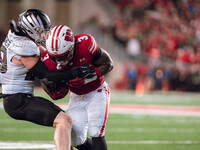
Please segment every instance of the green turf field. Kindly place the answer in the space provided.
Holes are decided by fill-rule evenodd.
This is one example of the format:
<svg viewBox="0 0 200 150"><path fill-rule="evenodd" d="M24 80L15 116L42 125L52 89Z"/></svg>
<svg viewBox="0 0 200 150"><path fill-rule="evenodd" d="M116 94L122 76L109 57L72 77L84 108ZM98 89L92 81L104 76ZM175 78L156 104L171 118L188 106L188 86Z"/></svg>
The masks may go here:
<svg viewBox="0 0 200 150"><path fill-rule="evenodd" d="M111 113L108 122L107 126L106 137L108 145L108 150L200 150L200 116L176 116L168 115L128 114L115 114ZM23 121L17 121L7 116L4 111L2 107L2 98L0 101L0 142L21 142L44 143L50 143L52 146L53 140L53 135L54 129L50 127L44 127ZM111 98L111 104L141 104L147 105L151 104L156 105L164 105L187 106L200 106L200 94L190 93L160 93L148 94L144 96L140 97L135 96L134 93L128 92L113 92ZM46 94L38 92L43 90L36 90L36 95L41 95L47 98L49 98ZM67 100L64 99L59 102L66 102L67 104Z"/></svg>

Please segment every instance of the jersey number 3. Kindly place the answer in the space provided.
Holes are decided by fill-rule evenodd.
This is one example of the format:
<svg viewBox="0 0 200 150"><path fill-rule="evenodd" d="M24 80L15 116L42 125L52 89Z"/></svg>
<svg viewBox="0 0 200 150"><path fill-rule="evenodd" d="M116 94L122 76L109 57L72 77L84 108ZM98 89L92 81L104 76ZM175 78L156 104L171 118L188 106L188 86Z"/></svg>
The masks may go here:
<svg viewBox="0 0 200 150"><path fill-rule="evenodd" d="M79 37L78 40L80 42L83 40L88 40L88 36L81 36L83 37Z"/></svg>

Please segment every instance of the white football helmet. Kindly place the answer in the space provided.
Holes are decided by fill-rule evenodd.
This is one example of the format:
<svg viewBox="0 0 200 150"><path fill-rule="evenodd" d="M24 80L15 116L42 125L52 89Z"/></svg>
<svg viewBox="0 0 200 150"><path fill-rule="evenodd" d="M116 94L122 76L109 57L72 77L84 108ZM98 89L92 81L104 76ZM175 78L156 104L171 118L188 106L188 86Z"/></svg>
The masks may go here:
<svg viewBox="0 0 200 150"><path fill-rule="evenodd" d="M72 30L68 27L63 25L57 25L59 26L55 26L49 33L46 40L46 48L49 55L53 61L57 63L57 69L61 69L61 67L67 65L69 60L73 57L74 48L74 44L75 42Z"/></svg>

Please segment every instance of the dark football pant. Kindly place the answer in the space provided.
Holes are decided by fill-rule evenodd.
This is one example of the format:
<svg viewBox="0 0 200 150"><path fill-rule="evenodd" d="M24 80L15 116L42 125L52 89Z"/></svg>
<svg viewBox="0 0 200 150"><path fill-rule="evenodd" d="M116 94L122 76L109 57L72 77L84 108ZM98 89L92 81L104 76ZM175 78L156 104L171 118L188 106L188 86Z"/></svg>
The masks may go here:
<svg viewBox="0 0 200 150"><path fill-rule="evenodd" d="M29 121L40 125L49 126L53 126L53 123L56 117L60 111L62 111L63 110L50 101L45 99L41 97L35 97L32 95L20 93L16 94L7 94L3 96L4 102L4 108L7 114L14 119L23 120Z"/></svg>

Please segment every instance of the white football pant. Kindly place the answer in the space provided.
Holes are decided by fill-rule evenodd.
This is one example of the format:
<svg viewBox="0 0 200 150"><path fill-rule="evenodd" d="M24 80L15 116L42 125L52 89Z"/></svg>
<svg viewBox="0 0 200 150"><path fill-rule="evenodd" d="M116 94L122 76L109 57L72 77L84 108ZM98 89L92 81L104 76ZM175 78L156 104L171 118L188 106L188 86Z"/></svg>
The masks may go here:
<svg viewBox="0 0 200 150"><path fill-rule="evenodd" d="M72 146L76 146L80 145L84 143L87 137L87 131L89 131L89 136L94 137L101 137L105 135L105 131L108 118L109 111L110 97L110 93L108 84L105 81L101 86L94 91L91 92L86 94L81 95L77 95L77 94L71 92L70 97L68 108L66 112L71 118L72 120Z"/></svg>

